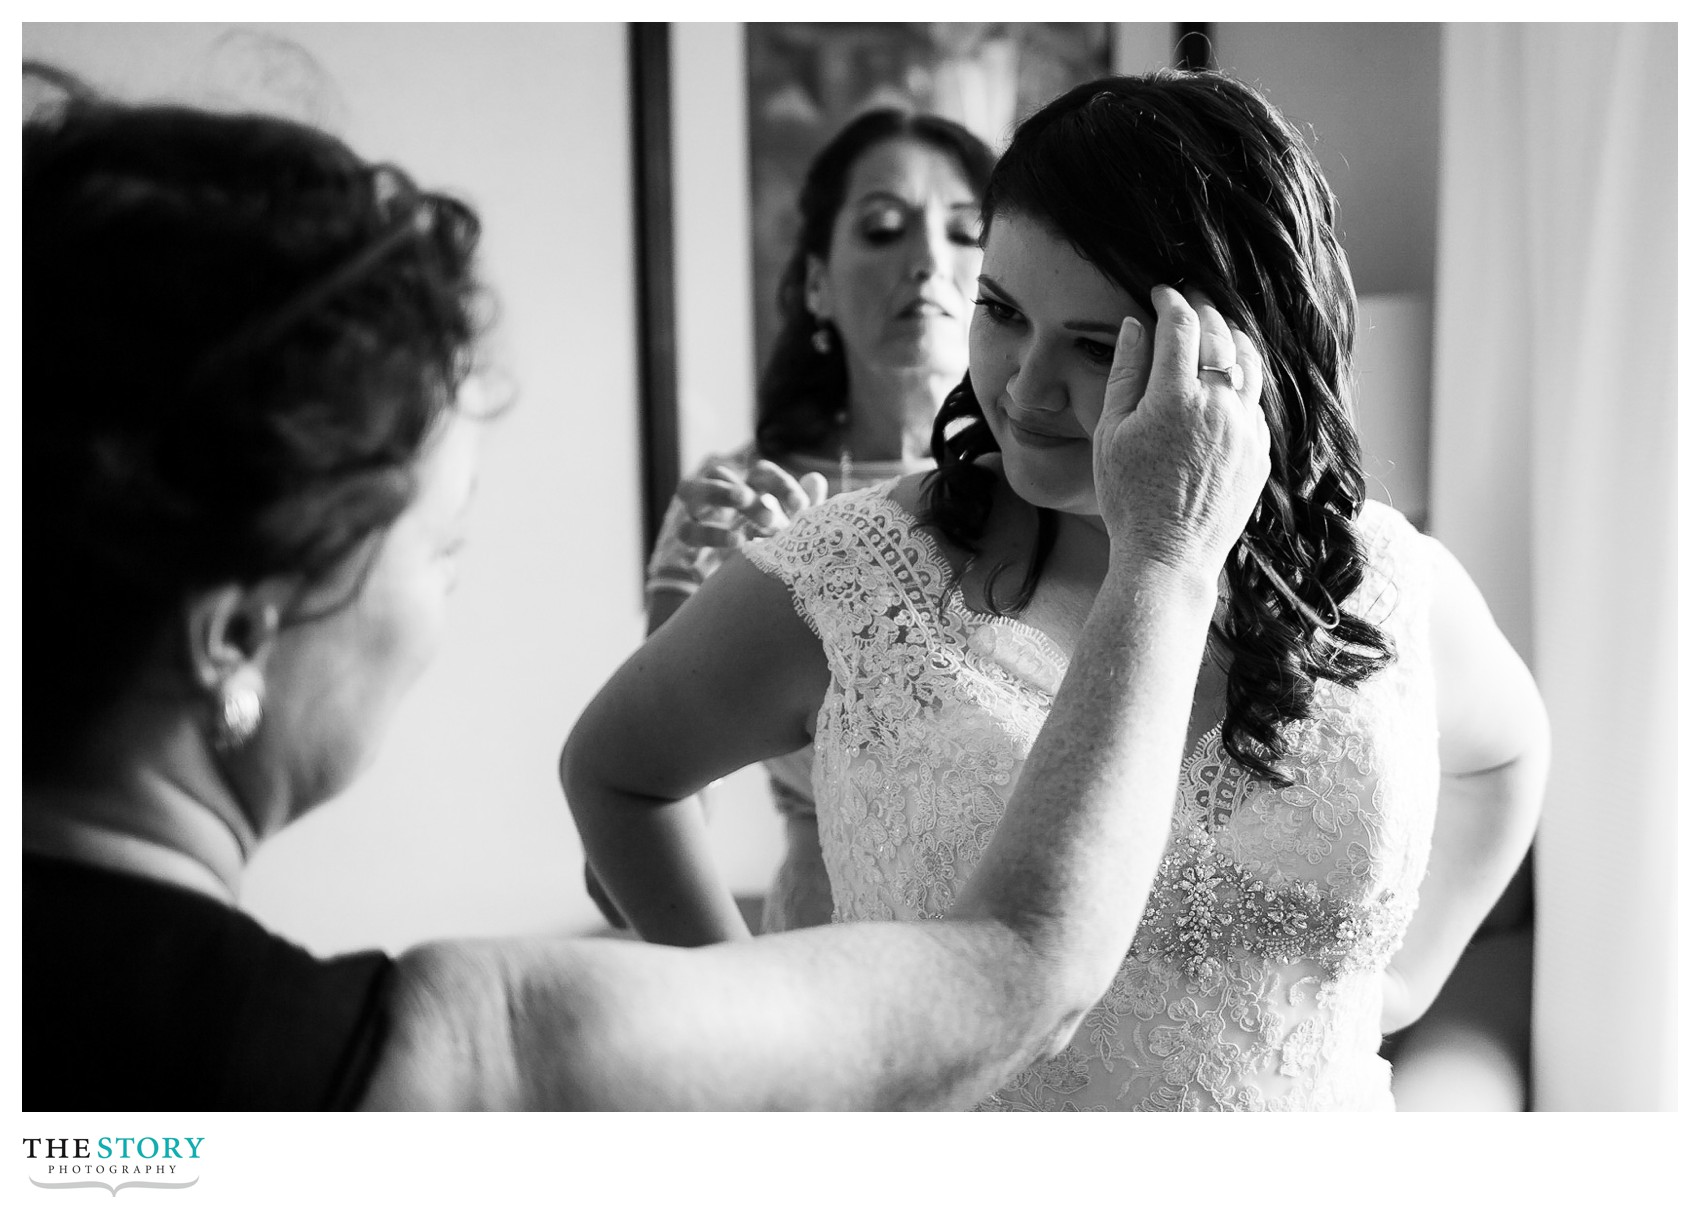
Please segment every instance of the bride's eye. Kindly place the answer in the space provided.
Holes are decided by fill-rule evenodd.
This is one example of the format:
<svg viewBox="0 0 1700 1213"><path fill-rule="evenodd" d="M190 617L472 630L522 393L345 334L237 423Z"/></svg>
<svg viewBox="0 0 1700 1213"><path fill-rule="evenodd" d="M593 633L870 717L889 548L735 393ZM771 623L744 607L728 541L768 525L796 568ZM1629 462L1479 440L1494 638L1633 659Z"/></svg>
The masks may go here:
<svg viewBox="0 0 1700 1213"><path fill-rule="evenodd" d="M983 296L974 299L975 305L983 309L988 317L996 323L1011 323L1019 316L1016 310L1003 302Z"/></svg>
<svg viewBox="0 0 1700 1213"><path fill-rule="evenodd" d="M1107 366L1113 361L1115 350L1113 345L1108 345L1102 342L1084 339L1077 342L1077 347L1087 359L1091 362Z"/></svg>

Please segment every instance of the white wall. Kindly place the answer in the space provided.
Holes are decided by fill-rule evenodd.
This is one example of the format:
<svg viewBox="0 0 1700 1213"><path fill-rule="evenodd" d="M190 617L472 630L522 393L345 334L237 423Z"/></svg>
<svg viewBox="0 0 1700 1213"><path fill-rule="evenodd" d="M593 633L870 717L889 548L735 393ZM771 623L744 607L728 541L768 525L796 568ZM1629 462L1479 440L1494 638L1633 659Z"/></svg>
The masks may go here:
<svg viewBox="0 0 1700 1213"><path fill-rule="evenodd" d="M1111 57L1111 71L1120 74L1134 74L1174 65L1174 24L1170 22L1123 22L1117 24L1113 34Z"/></svg>
<svg viewBox="0 0 1700 1213"><path fill-rule="evenodd" d="M743 23L676 23L671 31L673 150L675 209L681 464L688 470L710 454L724 453L748 442L753 432L755 384L751 299L751 234L745 36Z"/></svg>
<svg viewBox="0 0 1700 1213"><path fill-rule="evenodd" d="M1432 323L1440 128L1440 25L1435 23L1223 22L1216 25L1215 50L1219 66L1256 87L1306 134L1340 205L1338 226L1360 298L1356 413L1371 494L1422 521L1429 511Z"/></svg>
<svg viewBox="0 0 1700 1213"><path fill-rule="evenodd" d="M228 25L24 25L23 54L57 63L124 97L198 99L234 91L328 123L365 156L395 160L424 184L458 193L473 202L485 220L484 270L502 306L496 354L522 387L518 405L490 427L462 581L444 651L405 706L375 767L353 790L269 843L250 871L243 899L263 921L317 949L402 945L433 936L556 929L590 924L596 916L578 881L581 852L555 777L555 753L580 708L641 636L638 461L625 31L622 25L271 25L243 28L288 39L305 57L243 37L216 46Z"/></svg>
<svg viewBox="0 0 1700 1213"><path fill-rule="evenodd" d="M1360 294L1432 292L1438 191L1441 26L1437 23L1345 22L1223 22L1216 25L1216 54L1220 66L1259 88L1286 117L1307 131L1323 170L1340 201L1339 226Z"/></svg>

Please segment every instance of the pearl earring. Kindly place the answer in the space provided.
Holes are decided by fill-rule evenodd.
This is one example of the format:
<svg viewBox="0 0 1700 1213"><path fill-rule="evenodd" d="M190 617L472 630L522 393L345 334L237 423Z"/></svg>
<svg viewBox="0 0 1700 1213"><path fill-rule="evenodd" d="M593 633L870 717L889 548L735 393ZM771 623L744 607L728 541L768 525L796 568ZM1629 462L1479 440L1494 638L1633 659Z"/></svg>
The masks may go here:
<svg viewBox="0 0 1700 1213"><path fill-rule="evenodd" d="M263 714L262 694L256 679L251 675L233 674L223 682L219 689L210 739L214 749L221 753L230 753L239 749L249 741L257 730Z"/></svg>

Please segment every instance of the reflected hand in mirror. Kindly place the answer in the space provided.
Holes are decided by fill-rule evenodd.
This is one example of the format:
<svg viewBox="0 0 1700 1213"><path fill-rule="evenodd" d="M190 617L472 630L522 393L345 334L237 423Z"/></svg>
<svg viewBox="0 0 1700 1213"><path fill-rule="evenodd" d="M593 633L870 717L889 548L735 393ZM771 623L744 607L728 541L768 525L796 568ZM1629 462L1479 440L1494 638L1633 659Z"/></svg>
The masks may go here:
<svg viewBox="0 0 1700 1213"><path fill-rule="evenodd" d="M687 511L679 520L677 539L692 547L735 548L747 537L766 537L786 528L801 511L826 499L828 483L820 473L805 473L797 479L771 461L760 460L745 473L720 463L680 482L677 492Z"/></svg>

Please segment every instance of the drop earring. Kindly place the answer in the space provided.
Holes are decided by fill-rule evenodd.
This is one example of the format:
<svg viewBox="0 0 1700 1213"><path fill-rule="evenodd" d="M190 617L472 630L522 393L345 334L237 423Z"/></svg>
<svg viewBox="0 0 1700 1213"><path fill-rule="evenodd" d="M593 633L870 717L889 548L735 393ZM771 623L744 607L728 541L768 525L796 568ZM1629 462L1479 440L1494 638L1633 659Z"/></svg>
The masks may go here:
<svg viewBox="0 0 1700 1213"><path fill-rule="evenodd" d="M240 749L249 741L257 730L263 714L263 703L261 689L256 676L250 673L233 673L222 682L218 689L211 729L210 741L216 752L228 754Z"/></svg>
<svg viewBox="0 0 1700 1213"><path fill-rule="evenodd" d="M823 357L832 351L833 343L831 331L826 321L817 321L817 326L809 339L813 349Z"/></svg>

